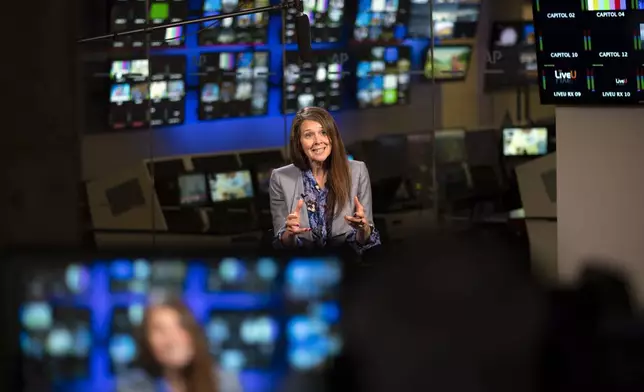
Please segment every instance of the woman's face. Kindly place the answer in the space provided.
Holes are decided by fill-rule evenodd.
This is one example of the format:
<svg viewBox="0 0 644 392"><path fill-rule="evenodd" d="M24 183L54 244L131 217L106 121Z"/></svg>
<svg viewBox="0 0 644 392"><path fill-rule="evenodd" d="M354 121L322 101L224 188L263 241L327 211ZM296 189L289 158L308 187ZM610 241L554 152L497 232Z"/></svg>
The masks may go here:
<svg viewBox="0 0 644 392"><path fill-rule="evenodd" d="M189 333L182 324L180 314L172 308L162 306L153 309L150 314L147 333L149 345L153 356L160 365L165 368L176 369L181 369L188 365L192 360L194 356L194 350L193 341Z"/></svg>
<svg viewBox="0 0 644 392"><path fill-rule="evenodd" d="M309 120L304 120L300 126L300 140L302 148L304 152L311 162L323 163L329 156L331 152L331 145L327 130L324 130L321 124L317 122Z"/></svg>

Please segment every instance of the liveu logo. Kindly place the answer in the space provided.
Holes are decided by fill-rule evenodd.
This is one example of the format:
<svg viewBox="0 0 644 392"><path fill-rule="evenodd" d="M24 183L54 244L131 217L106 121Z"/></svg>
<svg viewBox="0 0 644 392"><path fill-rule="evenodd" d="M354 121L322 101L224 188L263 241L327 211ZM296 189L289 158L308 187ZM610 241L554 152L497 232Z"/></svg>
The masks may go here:
<svg viewBox="0 0 644 392"><path fill-rule="evenodd" d="M577 71L573 70L569 71L555 70L554 76L558 83L573 83L574 79L575 81L577 77Z"/></svg>

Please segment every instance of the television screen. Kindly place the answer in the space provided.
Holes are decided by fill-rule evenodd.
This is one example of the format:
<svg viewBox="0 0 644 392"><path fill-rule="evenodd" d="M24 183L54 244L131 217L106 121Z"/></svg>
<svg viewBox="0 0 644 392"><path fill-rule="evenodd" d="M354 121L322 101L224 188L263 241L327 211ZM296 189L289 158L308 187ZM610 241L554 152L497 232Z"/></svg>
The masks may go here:
<svg viewBox="0 0 644 392"><path fill-rule="evenodd" d="M357 100L360 108L400 105L408 104L410 99L409 91L410 87L410 47L396 46L382 47L378 46L364 49L356 55L358 59L357 68Z"/></svg>
<svg viewBox="0 0 644 392"><path fill-rule="evenodd" d="M407 28L409 5L409 0L358 0L358 8L356 17L353 37L355 41L362 42L374 42L397 41L404 39L407 33Z"/></svg>
<svg viewBox="0 0 644 392"><path fill-rule="evenodd" d="M436 163L440 164L461 163L466 161L465 134L465 130L437 130L435 133L435 139Z"/></svg>
<svg viewBox="0 0 644 392"><path fill-rule="evenodd" d="M111 81L110 96L110 124L113 129L136 128L142 128L147 126L174 125L183 123L185 110L185 84L186 58L181 56L157 56L151 58L148 63L148 59L118 60L111 63L110 77Z"/></svg>
<svg viewBox="0 0 644 392"><path fill-rule="evenodd" d="M305 107L312 106L322 107L331 110L337 110L341 108L343 87L342 83L343 73L342 65L348 57L346 53L331 51L314 51L312 62L300 62L296 51L290 51L286 53L287 64L284 71L283 85L285 97L285 105L284 112L293 113Z"/></svg>
<svg viewBox="0 0 644 392"><path fill-rule="evenodd" d="M433 36L440 39L450 39L473 38L476 33L476 29L480 11L480 0L434 0L432 12L433 14L434 32ZM411 0L410 16L409 21L409 35L415 37L421 37L428 38L432 37L430 22L430 5L429 0Z"/></svg>
<svg viewBox="0 0 644 392"><path fill-rule="evenodd" d="M485 84L486 91L493 91L513 87L535 84L537 80L537 57L535 41L535 31L533 22L519 21L511 21L507 22L494 22L490 39L488 61L486 61Z"/></svg>
<svg viewBox="0 0 644 392"><path fill-rule="evenodd" d="M467 45L443 45L433 47L433 59L432 56L432 47L427 48L424 66L424 76L426 79L447 80L462 80L466 77L471 59L472 47Z"/></svg>
<svg viewBox="0 0 644 392"><path fill-rule="evenodd" d="M52 299L60 299L71 298L86 295L92 287L91 273L90 269L85 265L81 264L70 264L66 266L56 266L52 265L44 269L36 271L32 271L31 275L26 282L26 299L33 301L46 301Z"/></svg>
<svg viewBox="0 0 644 392"><path fill-rule="evenodd" d="M268 294L274 289L279 271L279 266L276 260L272 258L263 258L250 260L232 257L228 257L217 261L210 266L208 275L207 286L207 290L211 292L235 292L258 293Z"/></svg>
<svg viewBox="0 0 644 392"><path fill-rule="evenodd" d="M268 82L269 52L247 52L233 53L223 52L221 53L207 53L201 54L200 63L200 74L199 117L203 120L232 117L263 115L267 113L268 101Z"/></svg>
<svg viewBox="0 0 644 392"><path fill-rule="evenodd" d="M269 168L267 169L258 169L256 172L257 189L260 194L269 195L270 179L274 168Z"/></svg>
<svg viewBox="0 0 644 392"><path fill-rule="evenodd" d="M90 322L91 314L89 309L76 307L52 305L51 302L40 301L23 303L20 312L20 322L21 326L20 343L22 354L27 359L42 364L51 379L75 379L87 377L90 371L89 364L89 357L92 351L93 339Z"/></svg>
<svg viewBox="0 0 644 392"><path fill-rule="evenodd" d="M624 0L604 1L587 0L573 1L540 0L535 2L533 10L537 44L537 60L539 68L538 82L542 104L638 104L644 100L644 65L644 53L642 49L642 21L641 14L644 4L636 0L629 2Z"/></svg>
<svg viewBox="0 0 644 392"><path fill-rule="evenodd" d="M212 173L208 176L212 202L218 202L249 199L254 197L254 192L252 184L252 179L250 171L246 170L238 171L224 173Z"/></svg>
<svg viewBox="0 0 644 392"><path fill-rule="evenodd" d="M303 0L304 12L309 18L311 29L311 41L315 43L329 43L341 41L342 36L342 27L345 15L344 10L345 0L326 0L322 1L310 0ZM285 28L286 32L286 43L297 43L296 37L295 18L297 12L293 7L287 11Z"/></svg>
<svg viewBox="0 0 644 392"><path fill-rule="evenodd" d="M215 21L204 22L201 30L199 34L199 45L203 46L218 45L245 44L263 44L267 43L269 13L263 12ZM228 13L247 9L270 6L270 0L203 0L202 12L204 17Z"/></svg>
<svg viewBox="0 0 644 392"><path fill-rule="evenodd" d="M316 258L302 259L297 258L292 260L287 264L285 272L285 293L289 315L286 327L287 351L287 360L292 369L304 371L314 369L339 353L342 344L339 328L340 315L339 298L339 290L343 275L340 261L334 258Z"/></svg>
<svg viewBox="0 0 644 392"><path fill-rule="evenodd" d="M137 357L137 343L135 338L138 334L138 329L141 325L145 310L145 306L141 304L131 304L127 306L121 306L113 308L110 324L108 351L112 373L116 374L132 367Z"/></svg>
<svg viewBox="0 0 644 392"><path fill-rule="evenodd" d="M108 268L109 274L110 291L113 293L150 294L161 294L166 293L179 294L183 291L187 268L185 263L179 260L154 260L151 262L146 259L118 259L110 261Z"/></svg>
<svg viewBox="0 0 644 392"><path fill-rule="evenodd" d="M527 128L507 128L503 129L503 152L504 156L536 156L548 154L548 132L547 128L535 128L529 127Z"/></svg>
<svg viewBox="0 0 644 392"><path fill-rule="evenodd" d="M279 336L279 322L267 312L249 312L212 310L208 316L204 327L209 343L210 353L217 358L219 366L224 370L233 371L270 368L274 364L275 354Z"/></svg>
<svg viewBox="0 0 644 392"><path fill-rule="evenodd" d="M151 0L147 3L139 0L114 0L112 4L110 19L112 33L117 33L135 29L144 28L148 21L152 26L186 20L188 16L188 6L187 1L177 0L170 2L162 0ZM113 41L113 46L117 48L146 48L145 37L149 37L150 48L165 47L176 47L184 45L184 26L179 26L152 31L149 35L139 34L117 37ZM146 11L146 4L150 5Z"/></svg>
<svg viewBox="0 0 644 392"><path fill-rule="evenodd" d="M208 196L206 176L202 173L192 173L178 176L180 199L180 205L187 206L201 205L205 203L209 200Z"/></svg>

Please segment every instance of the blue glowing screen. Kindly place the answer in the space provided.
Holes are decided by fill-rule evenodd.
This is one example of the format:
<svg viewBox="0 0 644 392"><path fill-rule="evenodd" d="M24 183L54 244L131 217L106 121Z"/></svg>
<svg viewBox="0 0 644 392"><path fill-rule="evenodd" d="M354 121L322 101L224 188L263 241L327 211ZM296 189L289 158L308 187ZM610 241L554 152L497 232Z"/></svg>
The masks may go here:
<svg viewBox="0 0 644 392"><path fill-rule="evenodd" d="M238 377L245 391L271 391L288 371L303 371L320 365L340 351L338 290L342 277L340 261L334 258L295 258L285 263L270 257L237 258L225 257L210 260L158 259L134 259L126 258L57 267L45 266L31 270L24 284L25 295L20 310L19 318L21 326L20 340L24 361L39 364L46 376L45 384L61 391L113 391L118 376L137 368L137 341L146 306L170 295L181 298L191 310L202 327L208 342L208 349L222 370ZM34 377L25 373L24 378Z"/></svg>

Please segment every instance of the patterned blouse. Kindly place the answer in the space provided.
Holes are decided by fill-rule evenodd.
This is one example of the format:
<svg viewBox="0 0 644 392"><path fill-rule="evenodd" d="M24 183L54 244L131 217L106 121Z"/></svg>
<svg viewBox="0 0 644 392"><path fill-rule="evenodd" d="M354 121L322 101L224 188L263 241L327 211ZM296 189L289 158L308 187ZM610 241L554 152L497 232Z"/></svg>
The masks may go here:
<svg viewBox="0 0 644 392"><path fill-rule="evenodd" d="M317 184L311 170L302 171L303 176L304 190L303 197L307 211L312 235L316 247L325 247L330 239L332 231L332 220L327 218L326 208L328 192L327 188L322 189ZM368 249L381 244L379 232L372 226L371 235L364 244L360 244L357 240L357 229L352 228L352 231L346 236L346 243L359 254L361 254ZM276 239L280 239L286 228L282 228L277 234ZM303 245L302 240L296 236L296 244L298 247Z"/></svg>

